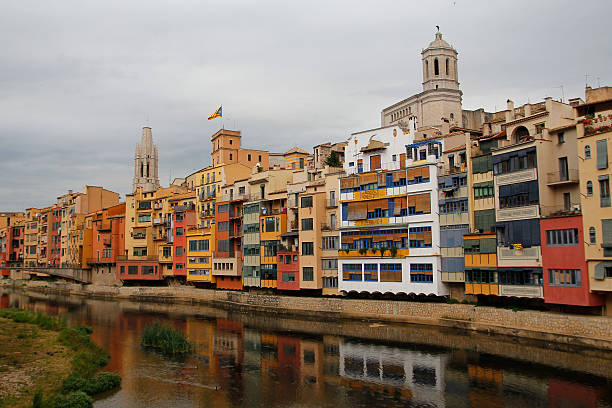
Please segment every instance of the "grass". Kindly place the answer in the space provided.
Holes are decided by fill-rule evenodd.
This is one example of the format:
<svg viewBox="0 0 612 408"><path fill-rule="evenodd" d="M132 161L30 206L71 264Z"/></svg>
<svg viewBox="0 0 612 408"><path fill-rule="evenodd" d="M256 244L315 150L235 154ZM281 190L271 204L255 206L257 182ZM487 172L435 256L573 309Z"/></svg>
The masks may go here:
<svg viewBox="0 0 612 408"><path fill-rule="evenodd" d="M17 323L23 323L35 325L45 330L59 332L55 337L55 345L64 350L68 349L71 357L71 372L58 386L38 388L32 397L32 406L40 408L86 408L94 406L91 396L120 387L121 378L113 373L97 373L102 367L106 366L110 357L108 353L90 339L93 329L87 326L68 327L64 319L24 310L16 309L4 309L0 311L0 316L10 319ZM33 337L21 332L16 335L17 340L29 341ZM30 353L36 354L36 350L29 350ZM4 406L0 399L0 407Z"/></svg>
<svg viewBox="0 0 612 408"><path fill-rule="evenodd" d="M165 355L174 356L183 356L189 354L194 351L194 345L187 340L184 333L160 322L156 322L146 326L141 338L141 346L153 348Z"/></svg>

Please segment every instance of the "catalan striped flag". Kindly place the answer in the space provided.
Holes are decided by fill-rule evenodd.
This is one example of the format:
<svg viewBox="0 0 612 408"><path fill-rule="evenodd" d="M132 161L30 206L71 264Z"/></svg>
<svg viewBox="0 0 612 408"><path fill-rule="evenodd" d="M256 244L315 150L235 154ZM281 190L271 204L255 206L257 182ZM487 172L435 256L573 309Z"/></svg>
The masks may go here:
<svg viewBox="0 0 612 408"><path fill-rule="evenodd" d="M212 115L208 117L208 120L210 120L214 119L218 117L222 117L222 106L220 106Z"/></svg>

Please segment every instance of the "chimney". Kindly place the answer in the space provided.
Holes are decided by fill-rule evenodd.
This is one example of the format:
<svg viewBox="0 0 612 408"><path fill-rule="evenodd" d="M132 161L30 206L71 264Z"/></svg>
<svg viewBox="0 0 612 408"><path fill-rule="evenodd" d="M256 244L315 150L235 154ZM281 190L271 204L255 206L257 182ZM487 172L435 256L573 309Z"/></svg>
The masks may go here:
<svg viewBox="0 0 612 408"><path fill-rule="evenodd" d="M550 97L546 97L545 100L545 106L547 111L550 112L552 111L552 98Z"/></svg>
<svg viewBox="0 0 612 408"><path fill-rule="evenodd" d="M524 107L525 117L531 116L531 106L528 102L528 104L525 104Z"/></svg>
<svg viewBox="0 0 612 408"><path fill-rule="evenodd" d="M507 102L507 109L505 114L505 118L506 122L509 122L513 120L514 118L514 103L512 100L508 99Z"/></svg>

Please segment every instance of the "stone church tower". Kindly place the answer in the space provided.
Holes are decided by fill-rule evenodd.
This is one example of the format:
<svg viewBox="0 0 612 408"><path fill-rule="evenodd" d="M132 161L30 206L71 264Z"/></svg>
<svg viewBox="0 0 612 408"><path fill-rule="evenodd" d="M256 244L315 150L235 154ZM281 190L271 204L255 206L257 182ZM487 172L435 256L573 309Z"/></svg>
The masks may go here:
<svg viewBox="0 0 612 408"><path fill-rule="evenodd" d="M143 192L149 192L157 190L160 186L158 175L158 150L157 146L153 144L152 133L150 127L144 127L142 134L141 143L136 146L135 157L135 164L133 184L133 192L139 187L143 188Z"/></svg>
<svg viewBox="0 0 612 408"><path fill-rule="evenodd" d="M442 37L442 33L437 32L433 41L422 51L423 91L409 97L386 108L381 112L381 125L386 126L394 124L407 122L409 118L416 118L418 128L423 130L424 135L432 132L426 128L438 128L444 123L457 126L462 126L462 93L459 87L457 64L457 51L447 42Z"/></svg>

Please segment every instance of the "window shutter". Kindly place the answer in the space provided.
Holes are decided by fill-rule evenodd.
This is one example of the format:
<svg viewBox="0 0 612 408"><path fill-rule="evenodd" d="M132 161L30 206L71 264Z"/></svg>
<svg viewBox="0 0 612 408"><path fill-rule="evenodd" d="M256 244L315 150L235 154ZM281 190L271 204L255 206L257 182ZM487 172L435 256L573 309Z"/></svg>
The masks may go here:
<svg viewBox="0 0 612 408"><path fill-rule="evenodd" d="M594 275L594 279L597 280L604 280L605 278L605 264L604 262L600 262L595 266Z"/></svg>
<svg viewBox="0 0 612 408"><path fill-rule="evenodd" d="M602 219L602 238L603 236L602 243L605 244L612 244L612 219Z"/></svg>
<svg viewBox="0 0 612 408"><path fill-rule="evenodd" d="M600 169L604 169L608 168L608 161L607 144L607 140L598 140L596 145L597 147L597 168Z"/></svg>

